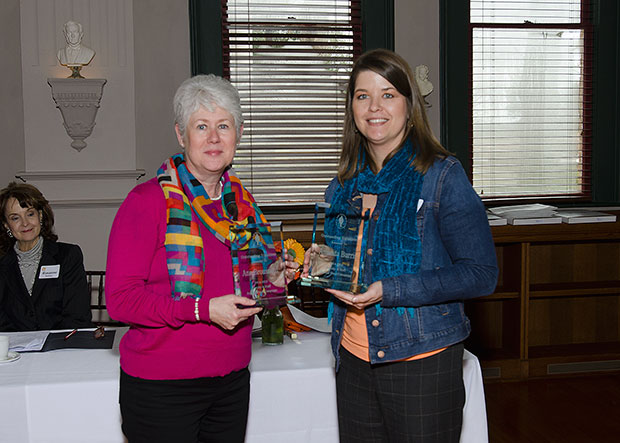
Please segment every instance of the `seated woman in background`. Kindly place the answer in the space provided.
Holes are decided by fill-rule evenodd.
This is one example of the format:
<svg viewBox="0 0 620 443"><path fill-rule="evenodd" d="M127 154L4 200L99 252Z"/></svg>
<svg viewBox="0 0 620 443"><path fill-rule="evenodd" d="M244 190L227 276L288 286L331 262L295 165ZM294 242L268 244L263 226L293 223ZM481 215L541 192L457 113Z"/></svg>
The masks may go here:
<svg viewBox="0 0 620 443"><path fill-rule="evenodd" d="M12 183L0 191L0 216L4 229L0 229L0 331L18 331L92 327L89 295L81 248L76 245L57 242L58 237L54 232L54 216L49 203L37 188L31 185Z"/></svg>

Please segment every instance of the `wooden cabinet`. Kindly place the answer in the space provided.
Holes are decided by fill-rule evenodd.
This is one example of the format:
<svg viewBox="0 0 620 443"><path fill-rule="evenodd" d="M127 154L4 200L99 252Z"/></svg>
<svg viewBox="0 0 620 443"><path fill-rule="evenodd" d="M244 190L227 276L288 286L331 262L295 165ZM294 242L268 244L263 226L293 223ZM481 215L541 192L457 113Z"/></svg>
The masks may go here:
<svg viewBox="0 0 620 443"><path fill-rule="evenodd" d="M512 379L620 369L620 220L614 223L541 225L531 226L501 226L492 228L500 269L498 285L494 294L466 302L466 311L472 322L472 333L465 346L479 356L486 377ZM619 220L620 212L614 212Z"/></svg>

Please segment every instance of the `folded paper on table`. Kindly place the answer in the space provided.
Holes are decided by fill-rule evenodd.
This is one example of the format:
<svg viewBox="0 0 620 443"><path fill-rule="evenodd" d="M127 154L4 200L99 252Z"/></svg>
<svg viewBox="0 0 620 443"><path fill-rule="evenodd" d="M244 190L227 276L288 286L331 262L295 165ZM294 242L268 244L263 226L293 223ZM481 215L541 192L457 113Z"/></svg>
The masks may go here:
<svg viewBox="0 0 620 443"><path fill-rule="evenodd" d="M3 333L1 334L9 336L9 351L20 352L41 351L49 334L49 331L26 331L22 332L17 332Z"/></svg>
<svg viewBox="0 0 620 443"><path fill-rule="evenodd" d="M327 321L327 317L321 318L313 317L297 308L293 305L288 304L288 307L291 314L296 322L308 327L314 330L321 332L327 333L331 333L331 325Z"/></svg>
<svg viewBox="0 0 620 443"><path fill-rule="evenodd" d="M252 330L253 332L258 331L260 332L262 328L262 323L258 315L254 315L253 318L253 325Z"/></svg>

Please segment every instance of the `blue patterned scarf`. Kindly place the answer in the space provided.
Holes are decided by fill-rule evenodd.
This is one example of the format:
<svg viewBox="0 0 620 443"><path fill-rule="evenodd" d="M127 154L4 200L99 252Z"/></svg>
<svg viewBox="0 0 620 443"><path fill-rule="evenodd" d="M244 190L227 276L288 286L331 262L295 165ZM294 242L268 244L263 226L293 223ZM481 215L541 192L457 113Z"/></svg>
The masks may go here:
<svg viewBox="0 0 620 443"><path fill-rule="evenodd" d="M335 191L331 204L337 207L345 206L354 193L375 194L387 193L386 201L377 221L374 236L372 267L372 282L404 274L414 274L418 272L421 259L421 242L417 231L416 210L423 182L423 175L417 172L411 164L411 158L413 147L411 140L407 140L402 148L375 176L368 166L356 176L346 181ZM332 223L326 220L325 229L327 237L336 232L335 218L331 217ZM381 306L376 304L377 314L381 313ZM402 314L405 308L399 307L398 312ZM409 307L410 315L413 315L413 309Z"/></svg>

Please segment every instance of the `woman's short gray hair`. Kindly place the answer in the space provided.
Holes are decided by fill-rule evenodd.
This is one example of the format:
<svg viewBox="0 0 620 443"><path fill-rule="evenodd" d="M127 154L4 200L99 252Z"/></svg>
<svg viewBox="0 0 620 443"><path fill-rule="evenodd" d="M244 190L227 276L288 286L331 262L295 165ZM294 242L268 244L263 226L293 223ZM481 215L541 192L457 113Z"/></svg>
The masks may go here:
<svg viewBox="0 0 620 443"><path fill-rule="evenodd" d="M178 125L181 136L185 136L186 127L192 114L202 107L211 112L215 111L215 107L219 107L229 112L233 117L238 140L240 139L243 122L243 118L238 91L229 81L223 78L212 74L206 75L199 75L189 78L182 83L177 90L174 97L173 102L175 117L175 123Z"/></svg>

